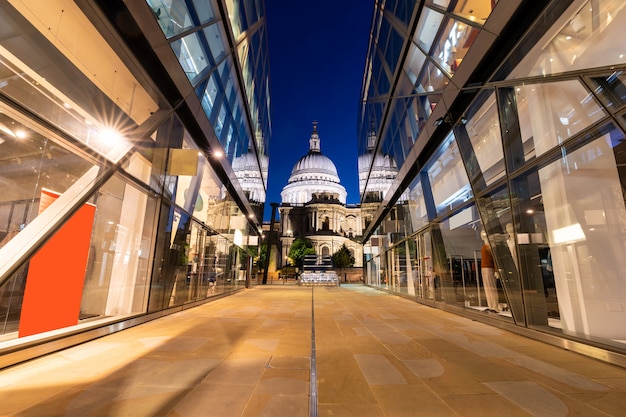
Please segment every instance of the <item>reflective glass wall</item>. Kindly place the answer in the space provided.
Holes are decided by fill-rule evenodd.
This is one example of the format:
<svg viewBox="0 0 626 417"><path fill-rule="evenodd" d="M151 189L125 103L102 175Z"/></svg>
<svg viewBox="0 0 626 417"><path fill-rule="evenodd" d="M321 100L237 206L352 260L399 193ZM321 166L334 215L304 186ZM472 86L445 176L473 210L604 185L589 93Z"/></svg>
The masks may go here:
<svg viewBox="0 0 626 417"><path fill-rule="evenodd" d="M377 175L374 163L361 167L362 201L389 207L380 218L372 217L366 232L366 282L425 303L533 329L626 353L626 279L622 275L626 236L625 172L622 167L626 108L623 72L626 68L623 43L612 35L626 19L623 1L595 1L533 3L521 1L517 12L502 2L477 2L473 16L457 9L456 2L426 2L422 10L414 10L415 31L411 33L385 10L377 10L364 86L359 130L362 156L377 152L398 162L397 176L388 182L388 194L370 193ZM378 73L376 61L395 52L387 41L383 47L384 19L406 41L398 59L387 62ZM524 24L518 38L507 31ZM509 49L506 56L493 52L504 45ZM372 202L372 195L380 195L378 203ZM396 60L405 66L392 69Z"/></svg>
<svg viewBox="0 0 626 417"><path fill-rule="evenodd" d="M179 0L146 0L181 67L189 80L200 103L203 112L210 122L216 137L249 199L255 206L258 217L263 217L260 207L265 201L265 191L267 187L269 139L271 133L270 108L269 61L263 1L236 1L196 0L192 2ZM218 3L223 3L228 15L224 18L220 16ZM233 41L236 54L229 53Z"/></svg>
<svg viewBox="0 0 626 417"><path fill-rule="evenodd" d="M145 57L116 52L110 41L117 21L91 23L88 11L80 9L74 2L61 0L27 8L20 2L0 4L5 41L0 41L0 266L0 353L19 347L117 323L166 310L176 311L243 288L251 282L251 258L256 251L266 187L269 131L269 87L264 25L259 23L251 33L216 13L217 5L208 1L184 2L135 3L125 12L148 26L134 27L132 33L145 33L145 39L170 45L150 59L163 58L161 68L144 64ZM263 2L227 3L244 15L263 22ZM170 101L175 78L182 93L187 87L201 112ZM245 49L254 62L229 53L234 32L239 45L250 43ZM49 23L63 20L54 37L49 37ZM78 25L81 29L82 41L68 43ZM41 15L31 22L23 16ZM106 17L106 4L100 12Z"/></svg>

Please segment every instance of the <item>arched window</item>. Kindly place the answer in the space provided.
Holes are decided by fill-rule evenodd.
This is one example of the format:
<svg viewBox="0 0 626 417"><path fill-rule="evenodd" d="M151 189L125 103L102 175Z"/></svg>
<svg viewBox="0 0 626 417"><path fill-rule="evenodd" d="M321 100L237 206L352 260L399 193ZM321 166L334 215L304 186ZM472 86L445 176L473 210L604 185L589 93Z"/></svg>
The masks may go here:
<svg viewBox="0 0 626 417"><path fill-rule="evenodd" d="M322 248L322 256L328 256L330 255L330 251L329 247L325 246L323 247Z"/></svg>
<svg viewBox="0 0 626 417"><path fill-rule="evenodd" d="M330 221L328 216L325 216L322 222L322 230L328 231L329 229L329 227Z"/></svg>

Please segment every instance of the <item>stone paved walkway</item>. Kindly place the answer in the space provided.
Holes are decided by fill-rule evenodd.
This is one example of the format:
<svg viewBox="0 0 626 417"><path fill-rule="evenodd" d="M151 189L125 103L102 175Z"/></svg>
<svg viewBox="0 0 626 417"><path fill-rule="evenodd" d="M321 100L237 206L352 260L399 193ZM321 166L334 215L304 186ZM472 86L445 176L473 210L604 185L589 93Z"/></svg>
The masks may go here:
<svg viewBox="0 0 626 417"><path fill-rule="evenodd" d="M0 415L27 417L75 416L254 417L308 417L310 400L312 308L314 304L318 411L319 417L490 416L586 417L626 415L626 370L481 323L359 285L337 287L262 286L0 371Z"/></svg>

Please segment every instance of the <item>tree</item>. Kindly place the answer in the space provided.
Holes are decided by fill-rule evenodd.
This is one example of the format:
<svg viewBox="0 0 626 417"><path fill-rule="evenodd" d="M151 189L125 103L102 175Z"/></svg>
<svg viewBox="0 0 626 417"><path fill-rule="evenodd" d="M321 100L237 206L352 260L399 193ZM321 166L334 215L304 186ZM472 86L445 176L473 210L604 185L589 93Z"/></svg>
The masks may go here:
<svg viewBox="0 0 626 417"><path fill-rule="evenodd" d="M340 269L344 268L351 267L355 264L355 259L348 249L344 243L332 256L333 263L334 267Z"/></svg>
<svg viewBox="0 0 626 417"><path fill-rule="evenodd" d="M297 237L293 242L291 246L289 251L288 256L298 268L302 269L304 261L306 255L315 255L315 250L311 241L307 238L301 237Z"/></svg>
<svg viewBox="0 0 626 417"><path fill-rule="evenodd" d="M265 267L267 251L267 243L263 243L258 247L256 257L256 262L257 268L262 271Z"/></svg>

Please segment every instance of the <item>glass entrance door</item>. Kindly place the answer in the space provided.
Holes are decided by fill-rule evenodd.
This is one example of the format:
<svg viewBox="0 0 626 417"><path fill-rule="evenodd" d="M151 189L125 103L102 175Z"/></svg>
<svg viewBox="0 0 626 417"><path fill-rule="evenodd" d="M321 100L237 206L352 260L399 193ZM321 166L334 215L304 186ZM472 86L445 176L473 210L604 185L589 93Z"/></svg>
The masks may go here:
<svg viewBox="0 0 626 417"><path fill-rule="evenodd" d="M416 295L418 298L434 300L435 291L434 290L434 280L432 258L432 248L431 235L429 230L415 236L416 244L416 260L417 278L415 283L416 287Z"/></svg>

